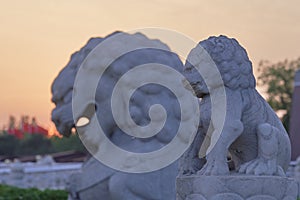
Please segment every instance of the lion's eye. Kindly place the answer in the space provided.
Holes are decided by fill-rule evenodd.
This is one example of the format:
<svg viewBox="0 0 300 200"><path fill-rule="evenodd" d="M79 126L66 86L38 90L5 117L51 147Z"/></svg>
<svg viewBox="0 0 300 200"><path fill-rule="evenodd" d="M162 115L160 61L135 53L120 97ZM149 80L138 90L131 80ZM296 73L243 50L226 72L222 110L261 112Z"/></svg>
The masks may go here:
<svg viewBox="0 0 300 200"><path fill-rule="evenodd" d="M194 67L193 66L193 65L187 62L184 69L186 71L192 71Z"/></svg>
<svg viewBox="0 0 300 200"><path fill-rule="evenodd" d="M243 152L237 149L235 149L234 152L238 154L241 154Z"/></svg>
<svg viewBox="0 0 300 200"><path fill-rule="evenodd" d="M188 67L186 67L185 70L190 71L194 68L191 66Z"/></svg>
<svg viewBox="0 0 300 200"><path fill-rule="evenodd" d="M191 83L191 85L197 86L201 88L203 86L203 82L202 81L199 81Z"/></svg>

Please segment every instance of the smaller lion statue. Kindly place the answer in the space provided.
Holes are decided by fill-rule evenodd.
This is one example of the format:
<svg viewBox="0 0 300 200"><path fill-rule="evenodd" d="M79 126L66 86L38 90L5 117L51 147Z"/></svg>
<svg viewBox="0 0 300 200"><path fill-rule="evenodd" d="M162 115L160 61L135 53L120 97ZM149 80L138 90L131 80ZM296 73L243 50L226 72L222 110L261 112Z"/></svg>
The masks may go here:
<svg viewBox="0 0 300 200"><path fill-rule="evenodd" d="M272 175L285 176L285 171L289 165L291 154L291 149L289 137L281 122L275 113L269 105L262 97L255 88L256 82L252 70L252 64L245 50L235 39L231 39L225 36L211 37L206 40L200 42L190 53L184 68L184 74L191 87L190 88L198 98L201 98L200 105L200 121L199 130L192 144L183 156L181 162L181 175L197 174L202 175L224 175L229 174L228 159L229 154L234 164L234 168L237 172L242 174L265 175ZM223 85L219 85L207 84L196 69L208 67L202 64L200 53L203 49L208 53L220 73ZM217 92L219 87L225 88L226 109L224 124L218 124L217 116L212 114L212 107L217 105L213 105L211 99L212 95L218 96ZM219 135L217 142L208 150L206 147L205 155L200 158L199 153L204 146L206 146L214 135Z"/></svg>

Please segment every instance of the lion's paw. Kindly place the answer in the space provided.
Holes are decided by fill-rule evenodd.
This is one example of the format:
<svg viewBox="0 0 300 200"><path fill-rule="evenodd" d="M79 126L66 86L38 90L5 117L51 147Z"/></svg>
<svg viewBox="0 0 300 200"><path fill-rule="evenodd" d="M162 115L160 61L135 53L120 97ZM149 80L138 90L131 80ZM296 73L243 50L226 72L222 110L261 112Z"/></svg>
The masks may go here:
<svg viewBox="0 0 300 200"><path fill-rule="evenodd" d="M226 162L222 162L217 160L210 160L212 161L207 161L207 162L203 167L197 174L200 175L224 175L229 174L229 170L228 166Z"/></svg>
<svg viewBox="0 0 300 200"><path fill-rule="evenodd" d="M188 168L184 168L183 171L182 169L180 174L186 175L187 176L191 175L196 174L197 170L195 168L191 167L186 167Z"/></svg>
<svg viewBox="0 0 300 200"><path fill-rule="evenodd" d="M200 159L196 158L198 159L193 159L189 161L184 161L184 162L181 167L180 171L181 173L179 174L188 175L196 174L198 170L199 171L201 164Z"/></svg>
<svg viewBox="0 0 300 200"><path fill-rule="evenodd" d="M240 173L258 175L274 175L285 176L285 174L282 168L276 164L276 162L271 161L273 160L267 160L259 158L258 158L251 161L245 163L241 165L238 171Z"/></svg>

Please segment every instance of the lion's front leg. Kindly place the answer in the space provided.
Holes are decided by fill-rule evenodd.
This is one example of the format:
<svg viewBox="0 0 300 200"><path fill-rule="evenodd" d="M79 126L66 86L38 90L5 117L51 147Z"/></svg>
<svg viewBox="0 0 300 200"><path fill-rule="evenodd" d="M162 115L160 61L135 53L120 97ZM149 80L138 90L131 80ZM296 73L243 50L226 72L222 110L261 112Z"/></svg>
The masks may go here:
<svg viewBox="0 0 300 200"><path fill-rule="evenodd" d="M201 170L196 173L199 175L224 175L229 173L229 169L226 160L226 155L224 158L224 153L220 151L216 151L214 148L206 157L207 161L206 163Z"/></svg>
<svg viewBox="0 0 300 200"><path fill-rule="evenodd" d="M279 130L275 127L274 127L269 124L265 123L259 125L257 130L258 142L258 154L257 158L242 165L241 166L239 170L240 173L242 173L260 175L276 175L285 176L284 170L283 170L281 166L278 165L277 157L278 151L278 145L279 143L278 138Z"/></svg>
<svg viewBox="0 0 300 200"><path fill-rule="evenodd" d="M225 124L219 137L215 138L216 142L212 141L210 146L207 152L207 161L205 165L198 173L198 174L203 175L222 175L227 174L229 173L229 169L227 163L227 155L229 146L242 134L243 130L243 125L241 121L239 120L234 120L230 121L225 121ZM216 129L213 134L218 134L218 129Z"/></svg>
<svg viewBox="0 0 300 200"><path fill-rule="evenodd" d="M198 130L193 142L189 148L184 154L181 158L179 164L180 162L180 175L189 175L194 174L203 166L204 160L198 156L199 148L200 148L199 144L202 144L203 140L203 136L204 134L200 131Z"/></svg>

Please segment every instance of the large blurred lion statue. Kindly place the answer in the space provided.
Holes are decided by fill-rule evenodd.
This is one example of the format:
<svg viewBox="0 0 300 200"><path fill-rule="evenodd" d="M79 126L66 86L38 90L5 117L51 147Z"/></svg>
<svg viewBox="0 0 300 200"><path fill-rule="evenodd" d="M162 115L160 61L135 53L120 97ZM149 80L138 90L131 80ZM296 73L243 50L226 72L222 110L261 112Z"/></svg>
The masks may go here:
<svg viewBox="0 0 300 200"><path fill-rule="evenodd" d="M149 84L138 88L131 97L131 101L130 109L133 120L139 125L144 125L148 124L150 119L148 113L150 106L154 104L160 104L166 109L168 116L165 126L156 136L145 139L134 138L124 133L115 123L110 106L112 92L115 84L122 75L132 68L139 65L149 63L158 63L169 66L179 71L183 69L182 63L177 55L171 53L166 45L157 40L151 40L139 33L128 35L128 37L136 37L136 42L145 43L152 43L160 49L141 49L133 51L121 56L110 65L99 82L96 94L96 105L97 109L96 113L99 121L108 138L116 145L126 150L139 153L152 151L161 148L172 140L176 133L180 122L180 112L176 112L176 107L179 107L176 97L167 89L161 86ZM91 159L83 165L82 173L76 174L70 179L70 191L72 199L87 199L124 200L154 199L156 200L175 199L175 179L178 172L177 162L160 170L148 173L136 174L123 173L112 169L104 165L92 157ZM55 79L52 85L52 100L56 106L52 112L52 119L56 126L58 131L65 136L69 136L74 125L72 109L72 97L73 87L76 75L82 63L89 53L100 43L111 36L111 34L105 38L91 38L86 45L77 52L72 55L70 60Z"/></svg>
<svg viewBox="0 0 300 200"><path fill-rule="evenodd" d="M275 175L284 176L290 161L291 151L290 143L288 135L281 122L275 113L266 101L260 95L255 88L256 84L252 69L252 64L247 55L246 51L235 39L231 39L225 36L211 37L201 42L189 53L188 60L185 65L184 74L192 87L191 89L197 97L201 98L200 109L200 122L199 131L195 138L194 142L183 157L181 168L181 174L186 175L192 174L209 175L222 175L229 174L229 169L227 163L227 157L229 152L237 171L243 174L268 175ZM207 65L201 61L201 53L203 49L209 54L215 65L220 73L223 84L207 84L204 80L203 75L197 74L196 68L212 67L214 65ZM220 93L222 87L225 92L226 99L225 120L223 125L217 120L220 114L212 114L211 110L213 106L217 107L220 102L216 104L212 104L211 98L214 94L217 98ZM220 135L214 146L208 148L204 155L200 151L213 136ZM199 150L202 155L202 159L199 158Z"/></svg>

